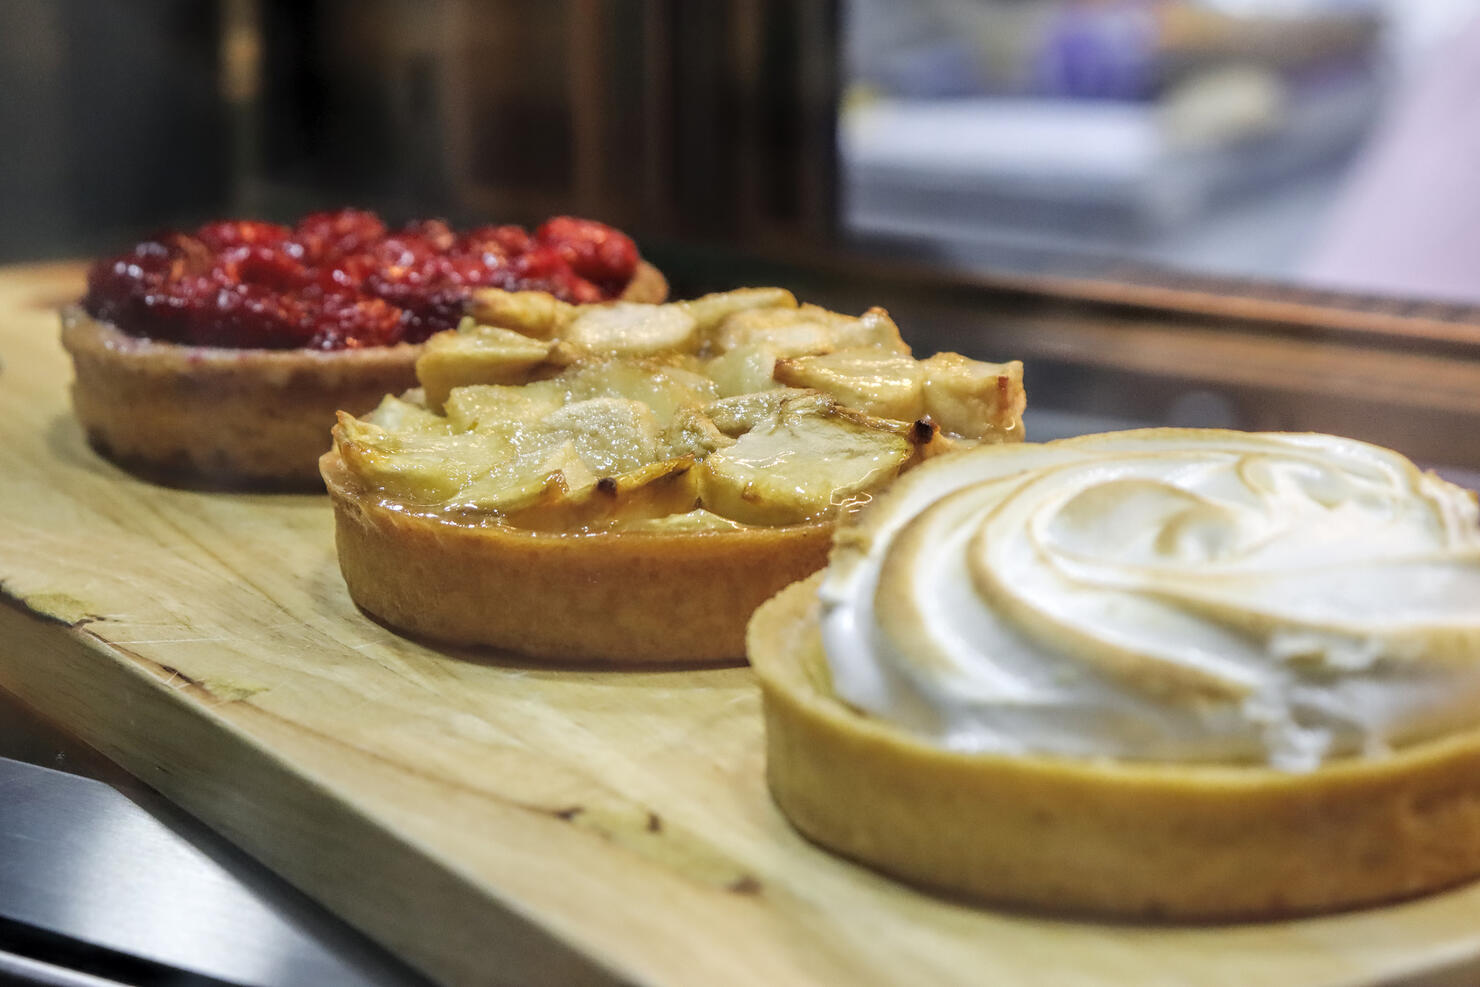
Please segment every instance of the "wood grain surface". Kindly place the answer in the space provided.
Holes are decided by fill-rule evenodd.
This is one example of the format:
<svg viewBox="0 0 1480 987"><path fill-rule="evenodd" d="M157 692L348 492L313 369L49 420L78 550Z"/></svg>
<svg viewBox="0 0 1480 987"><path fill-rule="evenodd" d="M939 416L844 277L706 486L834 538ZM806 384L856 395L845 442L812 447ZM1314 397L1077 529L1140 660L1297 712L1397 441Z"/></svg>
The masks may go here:
<svg viewBox="0 0 1480 987"><path fill-rule="evenodd" d="M79 267L55 265L0 270L0 678L0 684L71 730L434 978L450 983L839 984L1349 984L1423 976L1432 982L1474 983L1480 949L1480 885L1381 909L1283 924L1183 928L1074 921L973 907L914 891L815 849L789 828L765 793L758 690L747 668L615 671L527 666L505 655L451 652L406 641L364 617L349 602L335 564L330 509L322 496L199 493L147 484L113 467L89 450L67 406L68 365L58 343L55 307L81 290Z"/></svg>

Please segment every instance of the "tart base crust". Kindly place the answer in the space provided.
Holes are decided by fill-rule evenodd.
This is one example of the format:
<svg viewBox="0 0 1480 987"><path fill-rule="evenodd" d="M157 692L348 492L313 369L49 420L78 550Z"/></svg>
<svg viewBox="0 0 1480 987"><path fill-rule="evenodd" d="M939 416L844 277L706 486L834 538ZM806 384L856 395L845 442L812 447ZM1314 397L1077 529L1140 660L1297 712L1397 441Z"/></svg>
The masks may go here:
<svg viewBox="0 0 1480 987"><path fill-rule="evenodd" d="M822 846L912 883L992 902L1105 916L1208 921L1274 919L1394 901L1451 886L1480 875L1480 730L1409 746L1384 758L1336 761L1308 774L1289 774L1262 767L1152 764L952 753L857 712L833 696L818 627L820 574L786 589L759 609L748 628L748 652L763 688L768 782L776 803L801 833Z"/></svg>
<svg viewBox="0 0 1480 987"><path fill-rule="evenodd" d="M74 362L73 406L91 444L107 457L152 479L207 486L296 489L321 489L318 459L331 445L330 432L338 410L360 415L374 408L385 394L398 394L417 385L414 366L424 347L414 344L335 351L245 349L190 346L132 336L72 305L62 310L62 343ZM662 302L669 291L664 275L643 261L621 296L624 300Z"/></svg>
<svg viewBox="0 0 1480 987"><path fill-rule="evenodd" d="M334 507L338 558L350 595L358 606L396 629L442 642L509 649L539 659L636 664L707 662L743 659L745 624L754 608L782 587L823 567L830 545L833 523L690 533L610 532L584 535L533 532L495 523L478 527L403 513L381 503L375 494L360 488L336 451L321 458L322 473Z"/></svg>
<svg viewBox="0 0 1480 987"><path fill-rule="evenodd" d="M340 351L234 349L188 346L131 336L72 305L62 312L62 342L74 362L73 407L92 444L112 460L164 479L213 485L309 488L319 486L317 459L331 443L330 431L338 409L368 411L386 394L415 386L414 364L421 347L408 344Z"/></svg>

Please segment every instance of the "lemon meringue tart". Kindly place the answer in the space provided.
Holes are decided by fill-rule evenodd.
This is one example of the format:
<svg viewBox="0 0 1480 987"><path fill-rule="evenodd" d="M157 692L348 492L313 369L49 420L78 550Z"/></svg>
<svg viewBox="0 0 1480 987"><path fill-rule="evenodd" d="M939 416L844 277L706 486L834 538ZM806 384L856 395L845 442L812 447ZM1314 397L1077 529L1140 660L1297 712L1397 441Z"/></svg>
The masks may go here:
<svg viewBox="0 0 1480 987"><path fill-rule="evenodd" d="M1327 435L1154 429L974 450L934 460L905 475L837 530L828 568L767 601L750 621L747 652L763 686L770 790L786 817L816 843L912 883L993 902L1098 915L1195 920L1270 919L1400 900L1480 875L1480 537L1475 496L1378 447Z"/></svg>
<svg viewBox="0 0 1480 987"><path fill-rule="evenodd" d="M441 641L498 647L549 659L636 662L740 660L749 613L767 597L825 564L834 519L916 463L972 444L1021 440L1022 364L990 364L947 353L917 361L881 308L853 317L802 304L781 289L744 289L678 303L573 306L533 293L483 292L475 298L475 313L459 330L432 337L416 367L422 388L384 402L363 419L342 414L321 469L335 507L339 562L351 596L362 609L399 629Z"/></svg>

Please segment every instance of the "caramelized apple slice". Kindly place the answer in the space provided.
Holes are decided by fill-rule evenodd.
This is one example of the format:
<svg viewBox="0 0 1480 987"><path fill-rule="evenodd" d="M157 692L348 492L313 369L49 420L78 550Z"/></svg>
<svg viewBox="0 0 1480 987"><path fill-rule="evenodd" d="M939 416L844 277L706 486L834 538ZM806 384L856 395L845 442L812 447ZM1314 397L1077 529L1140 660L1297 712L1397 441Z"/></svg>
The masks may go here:
<svg viewBox="0 0 1480 987"><path fill-rule="evenodd" d="M534 369L549 359L554 343L530 338L512 330L473 323L471 319L464 319L458 330L435 334L428 339L423 353L416 362L416 373L425 391L428 406L439 411L452 388L474 384L516 384L530 380Z"/></svg>
<svg viewBox="0 0 1480 987"><path fill-rule="evenodd" d="M997 441L1021 428L1021 415L1025 405L1021 363L994 364L975 360L953 353L938 354L922 361L873 349L848 349L826 354L779 360L774 371L776 381L793 386L814 388L849 406L880 417L908 421L929 416L947 435L975 440Z"/></svg>
<svg viewBox="0 0 1480 987"><path fill-rule="evenodd" d="M769 347L779 358L828 353L841 349L870 346L904 354L911 352L900 336L898 328L885 310L873 307L859 317L852 317L807 304L794 309L776 308L743 311L728 317L713 334L712 347L717 353L726 353L739 347L759 344Z"/></svg>
<svg viewBox="0 0 1480 987"><path fill-rule="evenodd" d="M840 334L837 349L867 346L875 346L908 355L912 352L911 347L904 340L897 325L884 308L875 306L870 308L846 327Z"/></svg>
<svg viewBox="0 0 1480 987"><path fill-rule="evenodd" d="M729 436L736 437L764 424L774 421L784 408L789 408L792 414L812 413L821 414L832 413L837 401L816 391L786 387L778 387L771 390L726 397L704 406L703 412L721 432Z"/></svg>
<svg viewBox="0 0 1480 987"><path fill-rule="evenodd" d="M925 414L922 365L910 357L873 348L851 348L827 354L799 357L778 361L774 373L776 381L796 387L813 388L834 398L843 404L880 417L912 422Z"/></svg>
<svg viewBox="0 0 1480 987"><path fill-rule="evenodd" d="M555 336L578 315L580 307L565 302L544 291L507 291L495 288L484 288L472 293L467 307L471 317L478 323L512 330L537 339L549 339Z"/></svg>
<svg viewBox="0 0 1480 987"><path fill-rule="evenodd" d="M570 403L545 417L538 427L543 431L563 434L569 437L582 461L597 475L614 475L634 470L658 459L659 426L651 408L641 402L619 398L601 397Z"/></svg>
<svg viewBox="0 0 1480 987"><path fill-rule="evenodd" d="M680 306L618 302L602 305L582 306L578 314L561 332L562 340L578 351L599 356L624 356L639 357L694 350L698 344L697 321Z"/></svg>
<svg viewBox="0 0 1480 987"><path fill-rule="evenodd" d="M739 312L755 309L797 309L798 303L792 292L779 288L742 288L725 292L708 294L696 299L672 304L681 308L694 318L700 334L708 334L726 319Z"/></svg>
<svg viewBox="0 0 1480 987"><path fill-rule="evenodd" d="M706 458L699 484L704 507L718 514L747 524L776 525L798 523L830 513L895 476L914 453L914 445L906 435L865 425L847 415L789 414L783 413L772 423L751 430L730 446Z"/></svg>
<svg viewBox="0 0 1480 987"><path fill-rule="evenodd" d="M1023 381L1023 367L1020 361L997 364L976 361L954 353L939 353L920 363L924 373L923 393L926 413L946 432L953 435L999 442L1009 436L1020 438L1022 434L1022 416L1026 403Z"/></svg>
<svg viewBox="0 0 1480 987"><path fill-rule="evenodd" d="M364 417L364 421L391 432L405 431L409 432L428 431L446 434L451 431L448 421L425 407L423 394L420 389L413 389L400 397L385 395L379 405Z"/></svg>
<svg viewBox="0 0 1480 987"><path fill-rule="evenodd" d="M427 430L391 431L340 411L338 424L333 432L336 447L350 469L370 487L406 503L421 505L434 505L444 503L475 478L494 470L510 457L509 446L477 434Z"/></svg>
<svg viewBox="0 0 1480 987"><path fill-rule="evenodd" d="M554 378L523 385L470 385L454 388L444 402L445 421L455 431L507 431L511 427L540 422L563 406L570 398L569 390L564 381Z"/></svg>
<svg viewBox="0 0 1480 987"><path fill-rule="evenodd" d="M641 402L651 407L660 424L666 427L682 409L698 408L718 397L717 387L709 379L693 371L652 360L619 359L579 364L567 370L562 376L574 398L618 397Z"/></svg>
<svg viewBox="0 0 1480 987"><path fill-rule="evenodd" d="M595 484L598 478L579 455L574 441L555 434L525 435L515 443L511 454L470 482L444 503L448 509L477 513L508 514L563 500L574 490L578 491ZM478 437L486 441L491 437L481 433Z"/></svg>
<svg viewBox="0 0 1480 987"><path fill-rule="evenodd" d="M690 408L679 411L664 429L659 443L667 456L674 458L684 456L701 459L715 451L733 444L735 439L721 431L711 419L700 410Z"/></svg>
<svg viewBox="0 0 1480 987"><path fill-rule="evenodd" d="M715 382L719 397L732 397L767 390L778 386L773 374L778 361L776 349L767 343L753 342L737 346L704 363L704 373Z"/></svg>
<svg viewBox="0 0 1480 987"><path fill-rule="evenodd" d="M693 458L682 457L648 464L622 474L604 477L583 487L570 489L562 495L549 497L536 505L511 513L507 520L521 528L561 532L625 529L634 523L692 511L699 502L697 475Z"/></svg>
<svg viewBox="0 0 1480 987"><path fill-rule="evenodd" d="M508 512L556 501L597 482L599 477L637 471L659 458L659 430L650 408L638 402L615 398L599 398L565 404L554 403L551 410L522 411L517 388L481 387L456 388L449 399L449 424L459 422L469 430L433 432L429 430L394 432L345 416L335 434L341 453L353 469L376 487L406 502L481 512Z"/></svg>

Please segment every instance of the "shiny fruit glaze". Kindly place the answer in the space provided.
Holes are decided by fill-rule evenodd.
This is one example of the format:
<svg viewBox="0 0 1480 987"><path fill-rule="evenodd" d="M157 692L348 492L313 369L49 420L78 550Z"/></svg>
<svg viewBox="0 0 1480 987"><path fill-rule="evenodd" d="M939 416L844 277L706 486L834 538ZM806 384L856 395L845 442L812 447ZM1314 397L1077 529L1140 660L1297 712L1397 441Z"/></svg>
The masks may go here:
<svg viewBox="0 0 1480 987"><path fill-rule="evenodd" d="M590 220L556 216L531 233L518 226L482 226L459 233L440 220L419 220L391 232L375 213L346 209L309 215L293 227L254 221L216 221L191 232L169 231L140 242L127 253L95 262L89 273L84 306L91 315L135 336L194 345L241 348L334 350L424 341L432 333L456 326L471 290L487 286L516 290L544 290L572 303L609 300L619 295L634 275L639 260L634 241L619 231Z"/></svg>

